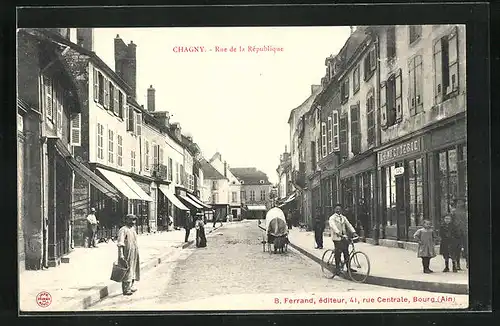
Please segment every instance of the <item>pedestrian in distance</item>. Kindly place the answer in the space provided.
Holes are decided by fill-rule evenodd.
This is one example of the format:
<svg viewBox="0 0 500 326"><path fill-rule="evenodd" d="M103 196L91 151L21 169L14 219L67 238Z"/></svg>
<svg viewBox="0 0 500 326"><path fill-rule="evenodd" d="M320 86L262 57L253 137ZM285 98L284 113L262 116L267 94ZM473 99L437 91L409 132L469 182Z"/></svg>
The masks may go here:
<svg viewBox="0 0 500 326"><path fill-rule="evenodd" d="M329 224L331 232L331 237L334 244L334 254L336 269L336 273L338 274L342 271L340 270L341 260L341 255L345 256L344 257L345 265L350 272L357 272L350 267L349 256L349 232L353 238L357 237L357 234L354 228L351 224L346 216L342 215L342 208L340 204L336 204L334 213L329 219Z"/></svg>
<svg viewBox="0 0 500 326"><path fill-rule="evenodd" d="M325 221L323 217L321 216L319 207L318 209L317 207L314 222L314 229L316 246L315 249L323 249L323 234L325 227Z"/></svg>
<svg viewBox="0 0 500 326"><path fill-rule="evenodd" d="M117 242L118 250L118 260L119 264L127 268L127 270L122 281L122 289L123 295L132 295L136 290L133 283L140 280L140 265L139 252L137 240L137 234L135 228L137 217L132 214L128 214L125 218L125 225L119 229Z"/></svg>
<svg viewBox="0 0 500 326"><path fill-rule="evenodd" d="M96 214L96 209L92 207L90 210L90 215L89 213L86 219L87 221L87 226L88 242L88 246L91 247L96 248L96 238L97 226L99 222L96 217L95 212Z"/></svg>
<svg viewBox="0 0 500 326"><path fill-rule="evenodd" d="M193 220L191 216L190 212L186 212L186 217L184 222L185 234L185 242L188 242L189 237L191 229L193 226Z"/></svg>
<svg viewBox="0 0 500 326"><path fill-rule="evenodd" d="M426 219L423 222L423 226L415 232L414 237L419 243L417 256L422 259L423 273L433 273L429 266L430 266L430 259L436 256L435 249L434 247L437 239L435 232L430 221Z"/></svg>
<svg viewBox="0 0 500 326"><path fill-rule="evenodd" d="M468 221L466 205L466 199L462 197L454 199L450 205L450 214L452 218L452 222L456 225L460 234L460 247L459 258L463 255L466 261L466 268L468 268ZM457 270L460 271L461 270L460 259L458 259L457 264Z"/></svg>
<svg viewBox="0 0 500 326"><path fill-rule="evenodd" d="M199 213L198 215L197 213L197 219L195 223L196 235L196 247L200 248L205 247L206 247L207 243L206 242L206 237L203 219L203 214Z"/></svg>
<svg viewBox="0 0 500 326"><path fill-rule="evenodd" d="M443 257L445 262L445 267L443 272L449 272L449 261L451 257L452 263L452 271L457 273L457 264L460 258L461 248L460 240L461 242L460 232L456 224L452 220L451 215L447 214L444 218L439 230L440 244L440 253Z"/></svg>

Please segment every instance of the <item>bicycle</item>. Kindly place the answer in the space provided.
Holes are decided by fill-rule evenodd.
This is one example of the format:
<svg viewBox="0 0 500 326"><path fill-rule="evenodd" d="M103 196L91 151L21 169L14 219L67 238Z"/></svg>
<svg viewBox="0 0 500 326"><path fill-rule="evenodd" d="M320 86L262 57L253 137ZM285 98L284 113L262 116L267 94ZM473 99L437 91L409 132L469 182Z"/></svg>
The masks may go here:
<svg viewBox="0 0 500 326"><path fill-rule="evenodd" d="M370 262L368 256L364 253L355 249L354 243L359 241L359 237L348 239L349 243L349 267L347 274L352 281L360 283L364 283L368 277L370 272ZM344 267L346 264L342 253L341 258L341 262L339 270L335 267L335 251L332 249L328 249L323 253L321 264L323 274L328 278L333 278L341 273L338 271L343 271Z"/></svg>

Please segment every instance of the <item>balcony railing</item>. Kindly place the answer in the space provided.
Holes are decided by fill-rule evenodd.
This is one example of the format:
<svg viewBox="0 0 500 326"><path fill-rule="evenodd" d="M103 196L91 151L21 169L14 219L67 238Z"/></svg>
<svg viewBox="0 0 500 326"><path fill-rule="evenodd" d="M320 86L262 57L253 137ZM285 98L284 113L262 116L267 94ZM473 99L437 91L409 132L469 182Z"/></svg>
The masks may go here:
<svg viewBox="0 0 500 326"><path fill-rule="evenodd" d="M160 164L154 164L152 167L152 175L157 179L167 180L168 178L168 168L166 165Z"/></svg>

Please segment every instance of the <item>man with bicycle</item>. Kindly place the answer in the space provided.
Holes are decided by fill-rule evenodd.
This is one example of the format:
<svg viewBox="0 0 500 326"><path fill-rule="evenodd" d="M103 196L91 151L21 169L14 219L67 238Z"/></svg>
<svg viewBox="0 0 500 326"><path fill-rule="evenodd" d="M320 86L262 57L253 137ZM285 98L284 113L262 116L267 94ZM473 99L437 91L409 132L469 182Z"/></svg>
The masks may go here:
<svg viewBox="0 0 500 326"><path fill-rule="evenodd" d="M331 238L334 243L335 261L335 266L337 266L336 274L338 274L342 271L337 267L341 265L341 255L343 254L345 263L348 269L352 272L357 272L350 267L349 256L349 250L348 230L350 234L351 232L353 238L357 237L355 230L346 217L342 213L342 208L340 204L336 204L334 213L329 219L329 224L331 232Z"/></svg>

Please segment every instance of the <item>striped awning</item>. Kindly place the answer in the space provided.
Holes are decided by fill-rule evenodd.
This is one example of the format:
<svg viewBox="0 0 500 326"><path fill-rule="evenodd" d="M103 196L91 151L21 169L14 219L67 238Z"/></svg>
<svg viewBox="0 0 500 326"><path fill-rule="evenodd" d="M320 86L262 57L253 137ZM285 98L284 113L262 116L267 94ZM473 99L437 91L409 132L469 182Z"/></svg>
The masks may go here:
<svg viewBox="0 0 500 326"><path fill-rule="evenodd" d="M186 196L195 202L199 205L203 207L203 209L211 209L211 206L208 205L203 203L202 201L195 196L188 193L187 192Z"/></svg>
<svg viewBox="0 0 500 326"><path fill-rule="evenodd" d="M174 193L169 190L167 186L163 185L160 185L160 190L167 198L170 202L180 210L189 211L189 209L176 197Z"/></svg>

